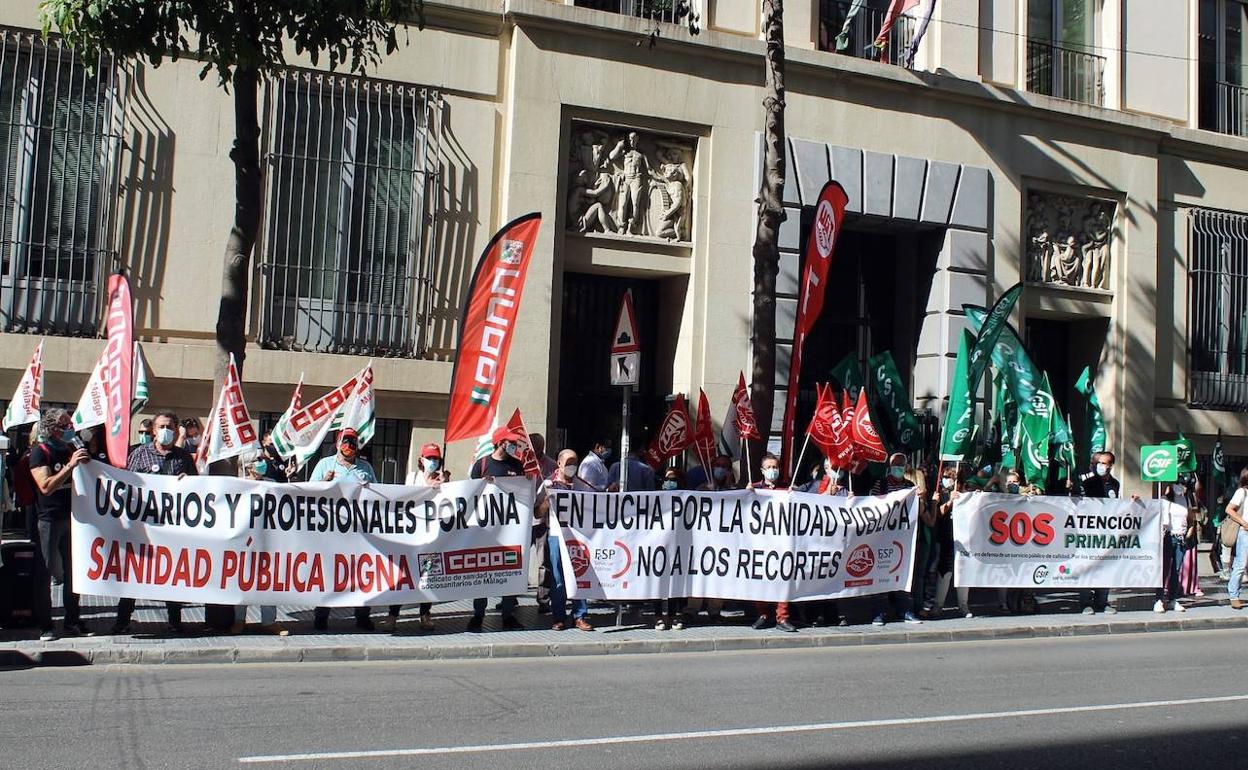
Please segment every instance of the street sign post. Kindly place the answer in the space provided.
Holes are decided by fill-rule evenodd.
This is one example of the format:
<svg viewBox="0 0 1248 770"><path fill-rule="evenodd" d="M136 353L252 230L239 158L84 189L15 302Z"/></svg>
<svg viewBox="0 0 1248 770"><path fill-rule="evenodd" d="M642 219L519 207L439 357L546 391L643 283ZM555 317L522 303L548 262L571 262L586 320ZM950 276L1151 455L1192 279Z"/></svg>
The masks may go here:
<svg viewBox="0 0 1248 770"><path fill-rule="evenodd" d="M629 437L629 413L632 387L639 383L640 358L641 354L631 290L627 290L623 297L613 335L609 361L611 382L616 386L621 386L623 391L622 422L622 432L620 444L620 469L619 492L627 492Z"/></svg>

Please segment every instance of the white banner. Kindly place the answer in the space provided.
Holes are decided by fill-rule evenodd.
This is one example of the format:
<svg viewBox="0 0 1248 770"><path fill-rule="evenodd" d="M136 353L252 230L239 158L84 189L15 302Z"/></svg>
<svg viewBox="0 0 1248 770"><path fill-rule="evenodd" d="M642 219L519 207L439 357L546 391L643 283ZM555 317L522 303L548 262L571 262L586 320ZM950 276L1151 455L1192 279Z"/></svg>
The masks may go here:
<svg viewBox="0 0 1248 770"><path fill-rule="evenodd" d="M527 590L525 554L529 545L533 484L524 478L446 483L440 488L338 482L278 484L227 477L174 477L136 474L91 461L75 469L72 534L74 586L79 593L234 605L283 604L314 606L352 606L445 601L519 594Z"/></svg>
<svg viewBox="0 0 1248 770"><path fill-rule="evenodd" d="M1162 501L1004 495L989 493L963 494L954 505L953 518L956 554L955 581L960 586L1058 589L1065 588L1155 588L1162 584Z"/></svg>
<svg viewBox="0 0 1248 770"><path fill-rule="evenodd" d="M590 599L625 600L695 597L764 601L804 600L855 596L910 589L917 522L917 498L912 491L856 498L797 493L746 490L730 492L584 493L551 490L551 528L561 540L563 567L571 597Z"/></svg>

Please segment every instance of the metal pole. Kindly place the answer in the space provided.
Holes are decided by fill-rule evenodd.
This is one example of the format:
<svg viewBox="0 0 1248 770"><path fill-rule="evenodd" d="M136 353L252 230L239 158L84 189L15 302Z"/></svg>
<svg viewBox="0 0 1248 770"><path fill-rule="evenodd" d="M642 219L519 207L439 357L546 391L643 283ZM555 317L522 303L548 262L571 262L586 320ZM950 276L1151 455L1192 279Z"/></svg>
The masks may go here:
<svg viewBox="0 0 1248 770"><path fill-rule="evenodd" d="M627 492L627 474L629 463L628 459L629 447L629 420L631 393L630 386L625 385L623 389L622 412L622 432L620 444L620 466L619 489L621 493Z"/></svg>

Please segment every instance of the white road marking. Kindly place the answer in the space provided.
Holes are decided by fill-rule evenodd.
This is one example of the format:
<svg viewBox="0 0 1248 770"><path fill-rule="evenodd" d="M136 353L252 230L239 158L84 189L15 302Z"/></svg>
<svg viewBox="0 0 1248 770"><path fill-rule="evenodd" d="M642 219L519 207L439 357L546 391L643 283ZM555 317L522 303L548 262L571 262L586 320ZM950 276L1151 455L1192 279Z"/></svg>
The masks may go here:
<svg viewBox="0 0 1248 770"><path fill-rule="evenodd" d="M989 720L1021 717L1044 716L1238 702L1248 701L1248 694L1186 699L989 712L793 725L767 726L714 730L514 743L421 748L311 753L241 757L238 761L244 764L283 763L334 760L349 760L390 757L429 756L509 751L601 746L608 745L785 734Z"/></svg>

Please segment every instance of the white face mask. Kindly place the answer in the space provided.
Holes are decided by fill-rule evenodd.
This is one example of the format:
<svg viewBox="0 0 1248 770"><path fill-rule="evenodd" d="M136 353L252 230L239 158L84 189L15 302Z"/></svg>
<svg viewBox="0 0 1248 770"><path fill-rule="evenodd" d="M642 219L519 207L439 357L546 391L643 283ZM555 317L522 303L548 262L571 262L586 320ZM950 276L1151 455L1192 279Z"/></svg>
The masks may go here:
<svg viewBox="0 0 1248 770"><path fill-rule="evenodd" d="M945 477L940 480L941 482L942 488L946 490L951 490L954 486L954 479Z"/></svg>
<svg viewBox="0 0 1248 770"><path fill-rule="evenodd" d="M438 470L440 466L440 461L435 458L422 458L422 465L426 473L430 473Z"/></svg>
<svg viewBox="0 0 1248 770"><path fill-rule="evenodd" d="M770 482L775 482L779 477L779 468L764 468L762 472L765 479Z"/></svg>
<svg viewBox="0 0 1248 770"><path fill-rule="evenodd" d="M1109 465L1104 463L1097 463L1095 469L1097 475L1103 477L1108 475L1109 471Z"/></svg>
<svg viewBox="0 0 1248 770"><path fill-rule="evenodd" d="M574 463L569 463L561 467L562 474L565 478L570 479L575 477L577 470L577 465Z"/></svg>

